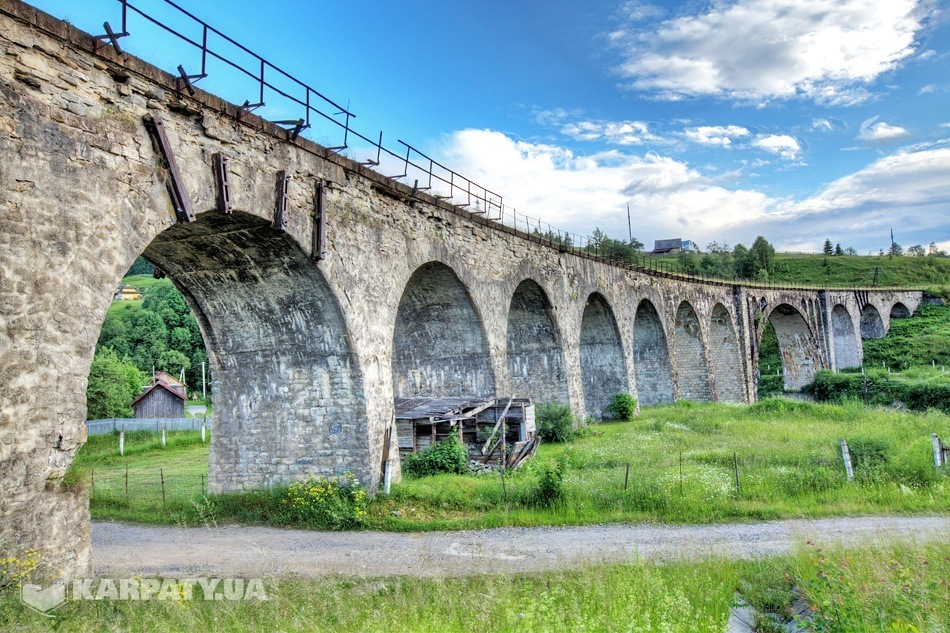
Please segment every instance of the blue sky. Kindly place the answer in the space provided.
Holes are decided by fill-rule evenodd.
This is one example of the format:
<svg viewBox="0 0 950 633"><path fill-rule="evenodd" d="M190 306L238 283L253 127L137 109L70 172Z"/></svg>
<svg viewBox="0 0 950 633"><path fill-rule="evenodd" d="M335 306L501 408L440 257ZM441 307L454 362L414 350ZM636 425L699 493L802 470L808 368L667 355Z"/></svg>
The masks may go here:
<svg viewBox="0 0 950 633"><path fill-rule="evenodd" d="M950 250L950 30L946 2L915 0L734 0L715 2L646 2L618 0L326 1L291 0L208 2L177 0L185 8L357 114L354 127L373 139L383 130L386 145L403 138L459 172L497 192L519 212L584 235L597 226L620 239L627 235L626 205L630 204L634 235L650 245L654 239L684 237L703 245L712 241L749 244L761 233L782 250L818 251L826 237L864 253L887 249L891 227L902 246L935 242ZM125 48L170 71L180 63L196 73L197 57L132 17ZM120 4L113 0L34 0L36 6L98 35L105 19L118 28ZM255 101L255 89L218 67L198 85L236 102ZM278 99L268 98L267 118L296 118L301 114ZM334 129L314 127L306 135L329 146L339 144ZM131 0L138 7L173 20L162 0ZM399 164L383 162L382 173L400 173ZM185 21L174 21L196 39L201 35ZM354 145L348 154L363 159L370 152Z"/></svg>

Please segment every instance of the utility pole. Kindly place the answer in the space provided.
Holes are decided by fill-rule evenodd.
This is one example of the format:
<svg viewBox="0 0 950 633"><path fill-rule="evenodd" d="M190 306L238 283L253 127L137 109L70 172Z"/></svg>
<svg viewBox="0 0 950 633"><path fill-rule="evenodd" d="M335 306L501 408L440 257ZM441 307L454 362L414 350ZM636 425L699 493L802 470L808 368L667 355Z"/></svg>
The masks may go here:
<svg viewBox="0 0 950 633"><path fill-rule="evenodd" d="M628 224L628 229L629 243L631 244L633 243L632 232L632 228L630 210L629 203L627 203L626 208L627 208Z"/></svg>

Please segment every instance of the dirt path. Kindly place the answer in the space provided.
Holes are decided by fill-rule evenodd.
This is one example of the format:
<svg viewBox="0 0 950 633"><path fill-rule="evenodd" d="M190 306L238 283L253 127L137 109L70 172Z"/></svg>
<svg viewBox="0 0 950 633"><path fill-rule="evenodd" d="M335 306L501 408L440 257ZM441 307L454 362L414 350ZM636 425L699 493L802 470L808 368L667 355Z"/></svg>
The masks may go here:
<svg viewBox="0 0 950 633"><path fill-rule="evenodd" d="M92 532L94 565L97 575L116 577L132 573L173 577L205 576L376 576L399 575L437 576L491 572L537 571L575 566L593 562L624 562L638 557L649 559L699 558L718 555L746 558L785 553L807 539L850 546L894 541L933 541L950 539L950 517L864 517L695 526L642 525L612 525L554 528L504 528L479 531L413 533L352 532L334 533L255 527L186 528L137 526L109 523L94 523Z"/></svg>

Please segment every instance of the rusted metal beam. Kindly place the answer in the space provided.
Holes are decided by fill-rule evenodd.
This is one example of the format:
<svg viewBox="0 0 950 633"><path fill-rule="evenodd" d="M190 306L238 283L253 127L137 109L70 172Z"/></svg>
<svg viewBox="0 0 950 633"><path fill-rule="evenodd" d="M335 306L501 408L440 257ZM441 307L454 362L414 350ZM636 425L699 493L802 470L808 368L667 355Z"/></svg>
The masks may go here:
<svg viewBox="0 0 950 633"><path fill-rule="evenodd" d="M146 116L144 120L154 145L159 153L168 172L169 176L167 187L179 222L192 222L196 220L192 208L192 204L187 192L172 149L166 134L164 122L161 116L157 113Z"/></svg>
<svg viewBox="0 0 950 633"><path fill-rule="evenodd" d="M276 193L276 201L273 224L273 229L282 232L287 230L288 226L288 217L287 213L290 176L283 170L277 174Z"/></svg>
<svg viewBox="0 0 950 633"><path fill-rule="evenodd" d="M313 219L311 256L314 261L323 261L326 257L326 185L322 182L318 182L315 189Z"/></svg>
<svg viewBox="0 0 950 633"><path fill-rule="evenodd" d="M231 214L233 209L231 203L230 190L228 178L227 157L221 153L216 153L212 155L213 163L213 170L216 189L216 207L218 212L225 214Z"/></svg>

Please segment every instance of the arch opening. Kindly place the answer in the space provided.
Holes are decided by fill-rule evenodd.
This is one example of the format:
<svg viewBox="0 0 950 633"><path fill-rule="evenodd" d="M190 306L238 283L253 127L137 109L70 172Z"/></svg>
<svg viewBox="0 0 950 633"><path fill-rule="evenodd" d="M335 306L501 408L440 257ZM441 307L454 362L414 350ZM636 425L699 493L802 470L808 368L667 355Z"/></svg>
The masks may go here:
<svg viewBox="0 0 950 633"><path fill-rule="evenodd" d="M370 481L362 376L351 351L342 310L322 273L288 234L273 231L270 222L240 211L228 216L211 212L199 215L195 223L174 225L156 237L145 249L144 256L169 275L194 310L205 341L214 376L213 434L210 450L209 489L215 491L238 490L350 470L366 483Z"/></svg>
<svg viewBox="0 0 950 633"><path fill-rule="evenodd" d="M708 402L712 400L712 395L706 358L706 347L704 343L699 320L692 306L684 300L677 309L672 349L673 353L673 365L676 371L678 390L677 399L699 402Z"/></svg>
<svg viewBox="0 0 950 633"><path fill-rule="evenodd" d="M906 319L911 317L912 315L911 311L901 302L896 302L892 307L890 311L890 319Z"/></svg>
<svg viewBox="0 0 950 633"><path fill-rule="evenodd" d="M862 351L861 344L856 332L851 314L844 306L839 304L832 309L832 327L834 344L835 364L835 369L839 370L861 366L862 361Z"/></svg>
<svg viewBox="0 0 950 633"><path fill-rule="evenodd" d="M799 310L789 304L781 304L770 313L768 320L774 330L780 354L784 379L784 389L789 390L798 390L813 381L816 373L821 365L820 351L806 319Z"/></svg>
<svg viewBox="0 0 950 633"><path fill-rule="evenodd" d="M666 338L658 312L649 300L643 299L638 306L634 322L634 367L639 403L644 406L674 402L674 394L672 370Z"/></svg>
<svg viewBox="0 0 950 633"><path fill-rule="evenodd" d="M582 317L580 343L580 363L586 412L588 416L603 419L606 415L606 409L612 397L615 393L628 391L627 369L616 320L612 310L604 297L597 293L592 293L588 299Z"/></svg>
<svg viewBox="0 0 950 633"><path fill-rule="evenodd" d="M393 379L394 393L397 398L457 396L493 396L496 389L488 347L479 317L467 290L452 269L440 262L429 262L416 270L407 283L398 307L393 338Z"/></svg>
<svg viewBox="0 0 950 633"><path fill-rule="evenodd" d="M745 401L745 395L742 358L731 316L723 304L716 304L711 314L709 337L709 350L714 372L717 396L718 402L728 402L737 403Z"/></svg>
<svg viewBox="0 0 950 633"><path fill-rule="evenodd" d="M876 307L869 303L865 305L861 312L860 325L860 334L862 339L874 339L883 338L886 333L882 317Z"/></svg>
<svg viewBox="0 0 950 633"><path fill-rule="evenodd" d="M507 355L509 376L512 393L518 396L526 396L539 403L561 402L566 404L569 400L567 378L564 367L560 336L554 320L552 305L542 288L532 280L524 280L517 286L510 303L507 330Z"/></svg>

